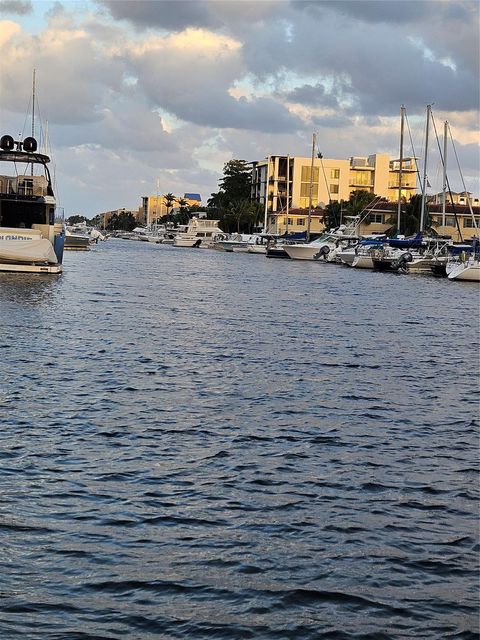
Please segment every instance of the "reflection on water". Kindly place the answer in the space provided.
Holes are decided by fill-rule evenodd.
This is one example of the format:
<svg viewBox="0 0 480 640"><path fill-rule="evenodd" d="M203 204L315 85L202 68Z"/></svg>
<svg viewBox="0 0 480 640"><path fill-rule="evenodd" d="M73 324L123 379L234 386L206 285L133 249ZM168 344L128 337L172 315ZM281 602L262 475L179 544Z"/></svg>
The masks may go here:
<svg viewBox="0 0 480 640"><path fill-rule="evenodd" d="M327 264L267 260L263 257L110 240L88 253L68 253L62 277L0 275L0 426L1 638L106 639L308 638L478 638L478 367L478 288L440 279L358 271Z"/></svg>
<svg viewBox="0 0 480 640"><path fill-rule="evenodd" d="M58 294L59 282L63 275L59 274L48 274L20 273L0 272L0 303L2 306L10 303L30 305L52 305L52 298Z"/></svg>

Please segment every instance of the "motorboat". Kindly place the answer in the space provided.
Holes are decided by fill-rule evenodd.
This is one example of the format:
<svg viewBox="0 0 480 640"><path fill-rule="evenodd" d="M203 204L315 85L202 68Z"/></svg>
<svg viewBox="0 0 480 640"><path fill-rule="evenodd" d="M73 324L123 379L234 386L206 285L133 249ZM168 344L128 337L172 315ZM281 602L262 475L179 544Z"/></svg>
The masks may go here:
<svg viewBox="0 0 480 640"><path fill-rule="evenodd" d="M291 259L302 260L322 260L327 261L329 254L339 247L342 242L346 246L350 240L358 240L359 236L358 230L359 226L360 218L355 215L347 225L343 224L336 228L324 233L318 238L311 242L303 244L292 244L283 246L285 251Z"/></svg>
<svg viewBox="0 0 480 640"><path fill-rule="evenodd" d="M213 246L215 236L224 232L218 226L218 220L209 220L211 219L193 217L188 225L186 231L175 236L172 246L179 247L199 248L197 247L210 248Z"/></svg>
<svg viewBox="0 0 480 640"><path fill-rule="evenodd" d="M340 262L349 266L353 266L354 261L368 251L373 248L382 246L386 241L386 235L382 234L371 234L373 235L362 236L362 238L355 242L355 241L345 247L341 246L333 253L335 260ZM370 267L374 267L372 263Z"/></svg>
<svg viewBox="0 0 480 640"><path fill-rule="evenodd" d="M65 230L65 244L64 246L65 250L84 251L90 250L90 243L91 245L90 237L88 234L78 231L76 231L70 227L67 226Z"/></svg>
<svg viewBox="0 0 480 640"><path fill-rule="evenodd" d="M106 241L106 236L102 234L99 230L91 226L87 226L84 222L66 226L65 232L65 250L87 251L90 250L91 245L98 244L99 241Z"/></svg>
<svg viewBox="0 0 480 640"><path fill-rule="evenodd" d="M9 174L0 174L0 271L27 272L57 274L62 271L62 265L65 236L63 216L56 214L56 200L54 194L48 165L50 157L37 151L37 141L32 137L15 141L11 135L3 135L0 140L0 161L11 167ZM18 171L19 165L25 165L24 173Z"/></svg>
<svg viewBox="0 0 480 640"><path fill-rule="evenodd" d="M399 236L389 239L388 244L374 250L371 255L374 269L385 271L400 271L412 273L431 273L434 267L438 269L440 264L446 261L447 257L448 243L445 239L433 237L425 237L420 233L410 238Z"/></svg>
<svg viewBox="0 0 480 640"><path fill-rule="evenodd" d="M219 234L214 238L213 247L228 252L247 252L249 244L254 236L253 234L233 233L235 234Z"/></svg>
<svg viewBox="0 0 480 640"><path fill-rule="evenodd" d="M257 254L266 255L267 252L267 248L274 238L271 234L254 234L248 244L247 252L250 253Z"/></svg>

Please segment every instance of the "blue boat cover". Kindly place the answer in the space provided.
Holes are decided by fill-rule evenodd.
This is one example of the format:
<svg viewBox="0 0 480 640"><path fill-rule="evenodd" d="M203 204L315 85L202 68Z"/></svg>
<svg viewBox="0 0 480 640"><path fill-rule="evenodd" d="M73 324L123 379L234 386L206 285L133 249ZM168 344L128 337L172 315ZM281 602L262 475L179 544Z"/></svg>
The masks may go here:
<svg viewBox="0 0 480 640"><path fill-rule="evenodd" d="M422 245L423 235L420 231L416 236L407 238L391 238L389 241L389 246L396 248L400 248L404 249L421 247Z"/></svg>

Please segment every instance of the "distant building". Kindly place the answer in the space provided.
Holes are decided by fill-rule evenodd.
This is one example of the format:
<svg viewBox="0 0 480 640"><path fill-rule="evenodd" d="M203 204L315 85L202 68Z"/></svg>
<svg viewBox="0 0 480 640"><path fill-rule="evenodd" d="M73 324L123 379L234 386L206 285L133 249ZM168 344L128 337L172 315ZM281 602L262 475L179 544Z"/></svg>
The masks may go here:
<svg viewBox="0 0 480 640"><path fill-rule="evenodd" d="M141 207L143 215L142 216L144 223L148 226L152 225L162 217L170 213L171 207L167 208L163 195L153 195L151 196L146 196L142 197L142 205Z"/></svg>
<svg viewBox="0 0 480 640"><path fill-rule="evenodd" d="M455 204L468 205L469 201L472 206L480 206L480 199L477 197L472 197L472 192L448 192L447 190L445 200L447 204ZM431 197L430 201L436 204L443 204L443 191Z"/></svg>
<svg viewBox="0 0 480 640"><path fill-rule="evenodd" d="M187 202L187 206L201 206L201 195L197 193L185 193L183 197Z"/></svg>
<svg viewBox="0 0 480 640"><path fill-rule="evenodd" d="M453 241L470 240L475 236L479 237L480 221L480 206L474 206L470 212L470 207L459 204L446 204L444 220L442 205L430 201L427 205L428 213L432 221L432 229L438 235L450 237ZM376 204L371 208L360 229L360 233L364 234L373 233L382 233L396 226L397 208L397 203L383 201Z"/></svg>
<svg viewBox="0 0 480 640"><path fill-rule="evenodd" d="M135 217L139 224L142 222L141 217L141 210L131 210L124 208L117 208L119 209L102 212L96 215L94 219L98 220L97 224L101 225L105 230L109 221L115 215L127 214L129 213Z"/></svg>
<svg viewBox="0 0 480 640"><path fill-rule="evenodd" d="M164 195L152 195L142 197L142 203L141 207L143 222L148 226L153 224L162 217L171 213L177 213L181 210L177 203L182 199L186 201L186 207L197 206L201 206L201 198L200 194L194 193L185 193L183 198L177 196L174 203L167 208L165 201Z"/></svg>
<svg viewBox="0 0 480 640"><path fill-rule="evenodd" d="M389 201L397 201L399 196L400 160L391 160L387 154L374 154L369 156L340 159L313 158L313 174L311 180L312 159L305 157L271 156L264 160L252 162L251 198L265 207L269 230L278 229L278 214L286 212L288 192L288 209L309 209L322 208L331 201L348 200L352 191L365 190L382 197ZM406 157L402 163L402 183L401 196L407 200L416 193L417 162L414 157Z"/></svg>

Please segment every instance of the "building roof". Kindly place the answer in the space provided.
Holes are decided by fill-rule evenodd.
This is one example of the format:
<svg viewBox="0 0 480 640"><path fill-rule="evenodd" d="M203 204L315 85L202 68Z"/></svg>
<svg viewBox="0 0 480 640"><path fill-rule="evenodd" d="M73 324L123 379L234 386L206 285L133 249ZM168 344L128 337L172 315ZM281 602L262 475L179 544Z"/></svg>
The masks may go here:
<svg viewBox="0 0 480 640"><path fill-rule="evenodd" d="M185 193L184 196L185 199L194 200L201 202L201 195L197 193Z"/></svg>

